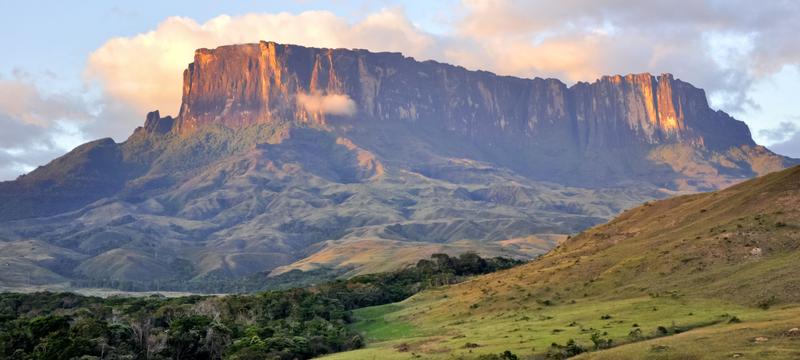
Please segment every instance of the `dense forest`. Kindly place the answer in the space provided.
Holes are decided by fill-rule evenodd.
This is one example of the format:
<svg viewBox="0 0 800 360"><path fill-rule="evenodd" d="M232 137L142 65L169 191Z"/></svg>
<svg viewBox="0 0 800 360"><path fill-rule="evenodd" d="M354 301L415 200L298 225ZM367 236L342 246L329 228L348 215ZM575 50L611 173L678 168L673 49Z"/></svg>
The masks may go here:
<svg viewBox="0 0 800 360"><path fill-rule="evenodd" d="M400 301L425 288L459 282L470 276L496 271L519 265L522 261L503 258L484 259L475 254L469 253L454 257L439 253L410 267L392 272L360 276L345 280L337 280L310 287L268 291L255 294L169 298L160 296L99 298L66 293L0 294L0 357L6 359L303 359L333 352L355 349L364 345L362 337L347 325L353 321L351 309Z"/></svg>
<svg viewBox="0 0 800 360"><path fill-rule="evenodd" d="M335 280L345 275L351 268L323 268L305 271L295 269L272 277L268 272L264 273L258 273L238 278L208 276L198 279L191 279L191 273L179 273L171 280L134 281L103 278L84 279L78 278L70 280L71 286L77 288L101 288L132 292L168 291L206 294L250 293L271 290L312 286L318 284Z"/></svg>

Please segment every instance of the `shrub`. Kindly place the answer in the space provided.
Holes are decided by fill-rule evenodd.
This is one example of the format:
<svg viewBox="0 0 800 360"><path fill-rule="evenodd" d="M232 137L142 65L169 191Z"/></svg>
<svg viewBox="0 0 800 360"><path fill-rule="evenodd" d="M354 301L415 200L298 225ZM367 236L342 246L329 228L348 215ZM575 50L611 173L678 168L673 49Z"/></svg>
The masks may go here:
<svg viewBox="0 0 800 360"><path fill-rule="evenodd" d="M666 327L662 326L658 326L656 330L656 335L659 336L665 336L669 334L669 330Z"/></svg>
<svg viewBox="0 0 800 360"><path fill-rule="evenodd" d="M768 298L760 300L757 304L758 307L764 310L768 309L777 302L777 298L773 295Z"/></svg>
<svg viewBox="0 0 800 360"><path fill-rule="evenodd" d="M482 355L477 358L479 360L518 360L518 356L514 354L510 351L507 350L500 354L486 354Z"/></svg>
<svg viewBox="0 0 800 360"><path fill-rule="evenodd" d="M610 339L602 338L601 334L598 332L593 332L590 338L594 345L594 349L597 350L606 349L612 347L613 341L614 340Z"/></svg>
<svg viewBox="0 0 800 360"><path fill-rule="evenodd" d="M566 359L578 355L587 351L586 349L582 347L573 339L569 339L565 345L561 345L556 343L552 343L551 346L546 355L547 358L552 359Z"/></svg>

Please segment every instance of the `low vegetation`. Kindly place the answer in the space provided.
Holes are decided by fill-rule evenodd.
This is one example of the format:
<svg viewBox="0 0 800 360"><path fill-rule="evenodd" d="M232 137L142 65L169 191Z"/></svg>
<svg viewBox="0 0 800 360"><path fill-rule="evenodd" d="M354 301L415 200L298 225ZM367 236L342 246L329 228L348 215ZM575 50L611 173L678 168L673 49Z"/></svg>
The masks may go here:
<svg viewBox="0 0 800 360"><path fill-rule="evenodd" d="M176 298L156 296L133 298L110 298L88 297L67 293L0 294L0 359L68 359L86 356L99 358L166 359L305 359L328 353L360 348L365 344L362 335L350 326L353 309L399 301L423 289L458 282L471 275L482 274L519 265L521 261L502 258L485 259L471 253L455 257L438 254L411 267L393 272L361 276L346 280L333 281L312 287L270 291L252 295L233 295L217 297L192 296Z"/></svg>
<svg viewBox="0 0 800 360"><path fill-rule="evenodd" d="M757 308L704 299L661 297L647 297L613 300L591 297L574 302L568 301L548 306L521 304L517 300L495 299L493 306L510 305L518 306L515 310L497 311L488 306L471 309L445 306L454 300L451 295L443 296L458 287L428 290L403 302L359 309L353 312L355 323L351 326L361 334L368 345L362 349L329 355L329 359L408 359L411 353L426 358L454 358L473 359L483 355L492 356L508 351L523 359L566 359L580 355L590 357L635 344L652 342L705 329L749 327L784 316ZM485 278L477 278L470 281L474 286ZM611 319L601 319L601 314L610 314ZM790 329L789 325L778 325Z"/></svg>

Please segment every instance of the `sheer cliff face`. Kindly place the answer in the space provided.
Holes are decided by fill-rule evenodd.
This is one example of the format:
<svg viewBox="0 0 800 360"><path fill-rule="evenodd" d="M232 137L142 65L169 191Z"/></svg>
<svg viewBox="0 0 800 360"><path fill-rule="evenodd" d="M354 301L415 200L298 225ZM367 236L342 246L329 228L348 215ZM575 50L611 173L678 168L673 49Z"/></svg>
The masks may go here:
<svg viewBox="0 0 800 360"><path fill-rule="evenodd" d="M445 131L453 136L514 145L560 142L582 152L645 145L681 143L711 149L726 149L733 146L754 145L746 125L708 107L704 92L667 74L656 77L646 74L604 77L593 83L580 83L570 87L555 79L523 79L496 75L429 61L419 62L396 53L371 53L363 50L321 49L262 42L258 44L226 46L212 50L204 49L196 51L195 60L184 73L183 104L172 131L183 134L190 133L207 124L216 123L235 128L255 123L282 121L305 122L329 126L349 126L362 130L384 126L386 122L399 122L421 131L432 129ZM353 112L330 111L323 106L309 106L308 101L323 102L335 99L352 103Z"/></svg>

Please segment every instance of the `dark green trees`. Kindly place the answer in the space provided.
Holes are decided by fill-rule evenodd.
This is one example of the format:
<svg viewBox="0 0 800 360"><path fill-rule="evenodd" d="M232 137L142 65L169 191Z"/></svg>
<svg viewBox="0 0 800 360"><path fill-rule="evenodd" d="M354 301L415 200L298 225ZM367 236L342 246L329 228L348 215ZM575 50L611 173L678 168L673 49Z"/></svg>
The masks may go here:
<svg viewBox="0 0 800 360"><path fill-rule="evenodd" d="M427 287L458 282L468 276L504 269L522 262L500 258L484 259L475 254L464 254L457 257L437 253L429 260L422 260L415 266L392 272L360 276L347 280L336 280L312 287L270 291L249 295L232 295L217 297L188 296L177 298L167 298L162 296L97 298L66 293L0 294L0 359L36 360L41 359L68 359L84 357L142 359L306 359L330 353L360 348L364 345L363 337L347 326L353 320L351 309L400 301Z"/></svg>

